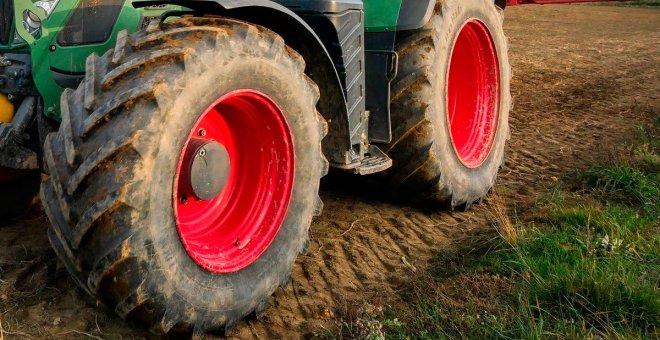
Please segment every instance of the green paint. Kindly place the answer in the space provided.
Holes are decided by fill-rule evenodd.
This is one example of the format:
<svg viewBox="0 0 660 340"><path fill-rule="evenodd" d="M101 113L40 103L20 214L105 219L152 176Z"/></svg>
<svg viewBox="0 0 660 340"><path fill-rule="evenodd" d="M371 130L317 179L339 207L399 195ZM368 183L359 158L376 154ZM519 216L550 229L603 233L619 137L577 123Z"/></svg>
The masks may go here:
<svg viewBox="0 0 660 340"><path fill-rule="evenodd" d="M59 100L64 89L54 81L50 68L66 73L75 74L82 74L85 70L85 61L88 56L94 53L101 55L114 46L117 33L123 30L127 30L131 33L136 31L139 27L142 16L159 16L164 10L150 10L133 8L130 1L125 2L117 20L108 39L104 42L94 44L74 46L60 46L57 42L58 35L77 6L80 0L74 1L61 0L48 18L43 10L34 6L32 0L14 0L14 6L15 18L22 18L25 11L31 11L39 17L42 25L40 33L36 39L25 30L20 19L16 21L16 33L26 42L12 46L0 47L0 52L26 52L31 51L33 68L33 80L44 101L45 114L51 118L60 120Z"/></svg>
<svg viewBox="0 0 660 340"><path fill-rule="evenodd" d="M368 32L377 32L392 31L396 29L400 11L403 0L364 0L365 24L365 30Z"/></svg>
<svg viewBox="0 0 660 340"><path fill-rule="evenodd" d="M108 39L104 42L94 44L74 46L60 46L57 42L58 35L75 9L82 0L61 0L48 17L42 9L33 6L33 0L14 0L15 26L15 31L25 42L12 43L8 46L0 46L0 53L6 52L19 53L31 53L33 68L32 72L34 82L44 101L45 114L51 118L60 120L60 97L64 89L54 81L51 68L67 74L83 74L85 70L85 62L87 57L94 53L101 55L114 46L117 33L123 30L127 30L131 33L139 29L141 18L145 16L158 16L165 10L136 9L132 7L132 1L125 1L123 7ZM365 23L366 31L371 32L395 31L401 6L403 0L364 0ZM23 14L29 10L41 19L41 29L39 35L35 38L26 31L22 24ZM181 7L168 8L177 9Z"/></svg>

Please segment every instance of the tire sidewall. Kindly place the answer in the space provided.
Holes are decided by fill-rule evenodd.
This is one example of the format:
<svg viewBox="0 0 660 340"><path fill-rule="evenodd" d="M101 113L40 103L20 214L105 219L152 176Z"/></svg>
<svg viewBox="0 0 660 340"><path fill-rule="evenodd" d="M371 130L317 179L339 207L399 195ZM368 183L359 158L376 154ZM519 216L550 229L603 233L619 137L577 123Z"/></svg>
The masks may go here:
<svg viewBox="0 0 660 340"><path fill-rule="evenodd" d="M502 17L498 8L489 0L444 0L442 7L442 14L433 17L434 35L434 42L436 46L434 86L433 87L442 94L434 96L432 120L434 129L434 144L435 154L441 158L439 162L443 176L440 180L448 184L452 192L452 205L469 204L485 196L494 183L503 160L504 146L509 134L508 119L510 104L510 77L507 42L502 27ZM471 168L464 165L458 156L451 140L451 134L448 122L447 86L452 49L462 27L469 19L479 19L489 30L496 50L500 72L500 96L497 129L489 154L479 167Z"/></svg>
<svg viewBox="0 0 660 340"><path fill-rule="evenodd" d="M153 168L153 178L149 203L149 227L144 239L153 240L152 270L165 270L164 281L150 283L163 286L157 291L170 292L195 307L209 311L230 310L242 314L250 312L262 299L267 299L290 273L292 265L307 238L318 190L318 185L322 170L320 166L320 135L314 101L306 96L300 87L305 75L292 75L290 68L275 60L257 56L250 56L249 50L228 61L226 57L203 55L201 59L218 63L210 67L201 67L198 75L188 75L195 82L186 85L181 94L173 103L164 126ZM178 158L190 131L204 110L221 96L238 89L252 89L270 96L284 112L293 137L295 165L294 183L290 206L280 230L268 249L251 265L237 272L229 274L218 274L209 272L197 265L187 253L181 243L174 218L172 195ZM260 136L246 136L246 138L257 138Z"/></svg>

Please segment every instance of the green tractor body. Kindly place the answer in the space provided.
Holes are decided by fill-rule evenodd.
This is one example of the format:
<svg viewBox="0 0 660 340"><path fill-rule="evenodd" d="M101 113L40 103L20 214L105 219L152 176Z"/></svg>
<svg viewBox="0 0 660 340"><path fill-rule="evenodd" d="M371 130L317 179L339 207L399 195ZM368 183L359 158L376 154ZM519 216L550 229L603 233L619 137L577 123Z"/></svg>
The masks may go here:
<svg viewBox="0 0 660 340"><path fill-rule="evenodd" d="M146 26L149 21L157 19L166 11L181 11L184 7L172 5L149 6L135 9L131 1L72 1L74 2L17 0L13 2L13 18L25 18L21 21L11 20L7 30L7 36L0 44L0 53L30 54L31 58L33 81L45 103L45 114L52 119L60 120L59 104L60 96L65 87L76 84L84 74L86 57L93 53L102 54L113 47L118 33L123 30L132 33ZM368 0L354 9L364 9L364 31L369 32L395 32L402 0L386 1ZM35 3L43 3L43 8L35 6ZM347 1L347 3L360 3L361 1ZM28 22L34 23L35 27L30 27Z"/></svg>
<svg viewBox="0 0 660 340"><path fill-rule="evenodd" d="M102 1L98 2L80 1L43 2L46 9L35 6L33 1L13 1L13 17L23 19L13 21L6 44L0 45L0 53L28 53L31 57L33 82L44 101L44 114L53 119L60 121L59 99L65 87L76 86L85 71L85 59L93 53L102 54L114 46L118 32L124 30L133 32L139 29L145 18L157 17L164 12L161 10L137 9L132 6L130 1ZM30 27L31 22L35 27Z"/></svg>

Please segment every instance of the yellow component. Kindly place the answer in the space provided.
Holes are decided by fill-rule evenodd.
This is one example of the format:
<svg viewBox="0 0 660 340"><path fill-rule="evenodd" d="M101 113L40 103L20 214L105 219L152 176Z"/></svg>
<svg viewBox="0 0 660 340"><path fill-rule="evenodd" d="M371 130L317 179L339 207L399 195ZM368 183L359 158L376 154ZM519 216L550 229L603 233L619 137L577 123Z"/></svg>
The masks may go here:
<svg viewBox="0 0 660 340"><path fill-rule="evenodd" d="M4 94L0 93L0 123L11 123L13 119L14 115L14 107L13 103L10 102Z"/></svg>

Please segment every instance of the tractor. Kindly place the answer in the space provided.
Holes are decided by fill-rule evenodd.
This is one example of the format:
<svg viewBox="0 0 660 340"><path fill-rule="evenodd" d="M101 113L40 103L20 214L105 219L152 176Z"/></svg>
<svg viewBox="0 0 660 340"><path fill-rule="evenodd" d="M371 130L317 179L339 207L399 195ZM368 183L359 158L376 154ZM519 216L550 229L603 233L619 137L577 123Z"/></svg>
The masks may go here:
<svg viewBox="0 0 660 340"><path fill-rule="evenodd" d="M409 204L436 202L463 210L483 200L494 185L509 136L508 116L511 106L508 44L502 28L503 10L508 5L577 1L475 0L45 0L0 0L0 214L5 218L26 207L38 192L50 225L47 232L52 247L79 287L123 318L139 321L154 333L229 331L246 316L263 313L274 290L289 283L295 258L308 249L311 220L323 211L318 186L330 167L376 180L383 191Z"/></svg>

